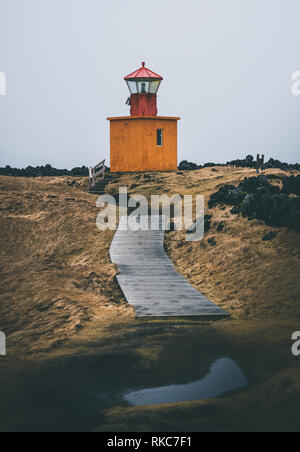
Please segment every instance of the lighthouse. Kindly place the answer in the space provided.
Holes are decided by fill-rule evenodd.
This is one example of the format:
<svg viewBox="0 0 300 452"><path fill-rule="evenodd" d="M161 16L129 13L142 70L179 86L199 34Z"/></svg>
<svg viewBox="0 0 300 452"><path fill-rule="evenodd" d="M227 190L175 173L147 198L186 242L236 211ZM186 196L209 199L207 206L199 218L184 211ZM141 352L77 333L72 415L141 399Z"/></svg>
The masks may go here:
<svg viewBox="0 0 300 452"><path fill-rule="evenodd" d="M177 126L179 117L158 116L157 98L157 94L163 78L159 75L147 68L143 61L141 68L135 71L124 78L127 84L130 94L127 103L130 108L130 116L114 117L107 118L110 123L110 152L111 172L137 172L172 171L177 170Z"/></svg>

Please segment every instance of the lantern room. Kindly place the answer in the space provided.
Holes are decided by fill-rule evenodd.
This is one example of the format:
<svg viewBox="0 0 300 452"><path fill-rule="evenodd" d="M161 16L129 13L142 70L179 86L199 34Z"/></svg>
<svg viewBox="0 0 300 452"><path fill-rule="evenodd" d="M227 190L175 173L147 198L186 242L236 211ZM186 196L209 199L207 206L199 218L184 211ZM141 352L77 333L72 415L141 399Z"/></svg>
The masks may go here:
<svg viewBox="0 0 300 452"><path fill-rule="evenodd" d="M177 170L177 123L180 118L176 117L158 116L157 99L157 93L163 79L164 78L146 67L145 62L143 62L141 67L124 78L128 87L130 95L126 103L130 106L130 116L113 117L107 118L110 122L110 160L111 172L128 172L173 171Z"/></svg>
<svg viewBox="0 0 300 452"><path fill-rule="evenodd" d="M163 79L164 78L145 67L145 62L143 62L142 67L124 78L129 89L131 95L126 103L131 106L130 111L131 116L156 116L158 112L157 109L157 94L160 84Z"/></svg>

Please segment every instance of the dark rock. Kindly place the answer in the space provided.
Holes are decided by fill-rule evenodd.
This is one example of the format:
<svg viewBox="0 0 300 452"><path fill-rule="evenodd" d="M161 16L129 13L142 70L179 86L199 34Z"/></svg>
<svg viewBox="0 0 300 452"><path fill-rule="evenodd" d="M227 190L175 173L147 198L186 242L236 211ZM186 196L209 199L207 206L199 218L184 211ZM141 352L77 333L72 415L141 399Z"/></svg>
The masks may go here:
<svg viewBox="0 0 300 452"><path fill-rule="evenodd" d="M230 212L231 214L236 215L240 214L241 213L241 209L239 207L235 207L231 209Z"/></svg>
<svg viewBox="0 0 300 452"><path fill-rule="evenodd" d="M247 194L244 198L242 202L243 207L248 208L251 204L252 200L253 202L254 196L255 195L251 195Z"/></svg>
<svg viewBox="0 0 300 452"><path fill-rule="evenodd" d="M181 162L178 168L181 171L192 171L197 170L202 168L202 166L185 160Z"/></svg>
<svg viewBox="0 0 300 452"><path fill-rule="evenodd" d="M220 164L214 163L207 163L203 165L203 168L209 168L217 166L221 166Z"/></svg>
<svg viewBox="0 0 300 452"><path fill-rule="evenodd" d="M256 218L273 227L287 227L300 233L300 198L297 196L289 196L288 192L292 190L297 193L297 178L286 180L285 191L276 186L271 185L265 176L246 178L238 187L227 185L223 187L216 193L211 196L209 203L210 208L219 205L225 204L235 206L231 210L231 214L242 214L243 217L251 220Z"/></svg>
<svg viewBox="0 0 300 452"><path fill-rule="evenodd" d="M268 174L266 177L270 180L281 180L282 178L282 176L273 174Z"/></svg>
<svg viewBox="0 0 300 452"><path fill-rule="evenodd" d="M207 214L206 216L205 214L204 221L204 229L205 233L209 232L211 228L211 223L212 215Z"/></svg>
<svg viewBox="0 0 300 452"><path fill-rule="evenodd" d="M71 180L73 181L67 181L67 184L70 186L75 186L76 184L76 180Z"/></svg>
<svg viewBox="0 0 300 452"><path fill-rule="evenodd" d="M266 241L270 241L277 237L278 234L275 232L271 232L267 234L263 237L263 239L261 240Z"/></svg>
<svg viewBox="0 0 300 452"><path fill-rule="evenodd" d="M59 169L53 168L50 164L46 164L48 165L35 167L29 166L24 169L10 168L8 165L4 168L0 168L0 175L16 177L44 177L65 176L89 176L89 169L84 166L80 168L74 168L70 171L66 169Z"/></svg>
<svg viewBox="0 0 300 452"><path fill-rule="evenodd" d="M289 194L294 194L298 196L300 196L300 175L296 176L286 177L283 179L283 192Z"/></svg>
<svg viewBox="0 0 300 452"><path fill-rule="evenodd" d="M223 231L225 227L225 223L224 222L220 222L217 227L217 232L221 232Z"/></svg>
<svg viewBox="0 0 300 452"><path fill-rule="evenodd" d="M209 232L209 231L211 228L211 223L212 215L207 214L204 218L204 229L205 233ZM196 222L200 220L198 218L195 223L194 223L188 228L186 232L189 234L191 234L195 232L196 228Z"/></svg>
<svg viewBox="0 0 300 452"><path fill-rule="evenodd" d="M266 169L276 168L277 169L281 169L285 171L290 170L300 170L300 164L290 164L282 162L281 161L270 158L268 162L267 161L264 165ZM244 160L240 159L234 160L226 163L228 164L228 165L236 167L251 168L256 168L257 164L253 156L249 155Z"/></svg>
<svg viewBox="0 0 300 452"><path fill-rule="evenodd" d="M239 205L240 203L243 199L245 195L242 190L238 187L237 187L230 185L225 185L225 186L221 188L218 192L212 195L208 204L209 208L212 208L218 204L228 204Z"/></svg>
<svg viewBox="0 0 300 452"><path fill-rule="evenodd" d="M217 244L217 243L214 237L209 239L208 238L208 243L212 246L216 246Z"/></svg>

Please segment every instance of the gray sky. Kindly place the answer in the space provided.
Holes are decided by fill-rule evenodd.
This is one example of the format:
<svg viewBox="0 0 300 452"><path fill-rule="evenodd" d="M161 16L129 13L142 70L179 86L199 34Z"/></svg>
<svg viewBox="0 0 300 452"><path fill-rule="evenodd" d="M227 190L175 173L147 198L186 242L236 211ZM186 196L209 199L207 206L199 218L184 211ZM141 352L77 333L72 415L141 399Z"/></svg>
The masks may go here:
<svg viewBox="0 0 300 452"><path fill-rule="evenodd" d="M202 163L209 161L221 162L258 153L291 162L300 161L300 98L291 95L292 73L300 70L300 25L300 0L153 0L146 2L130 0L0 0L0 70L7 74L7 97L0 96L0 165L23 166L49 163L57 167L70 167L95 164L104 157L109 158L109 127L106 117L128 115L129 111L125 103L129 93L123 77L139 67L144 59L150 68L165 78L159 90L158 106L160 115L181 116L183 120L179 124L179 160L186 159Z"/></svg>

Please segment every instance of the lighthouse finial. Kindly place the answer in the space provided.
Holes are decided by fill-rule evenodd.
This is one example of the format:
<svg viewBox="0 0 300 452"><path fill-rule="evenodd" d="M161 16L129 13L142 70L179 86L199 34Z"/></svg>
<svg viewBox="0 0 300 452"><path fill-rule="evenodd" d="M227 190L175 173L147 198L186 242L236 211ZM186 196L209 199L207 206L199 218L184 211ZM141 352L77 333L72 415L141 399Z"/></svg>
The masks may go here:
<svg viewBox="0 0 300 452"><path fill-rule="evenodd" d="M145 66L145 62L143 60L142 65L144 68Z"/></svg>

